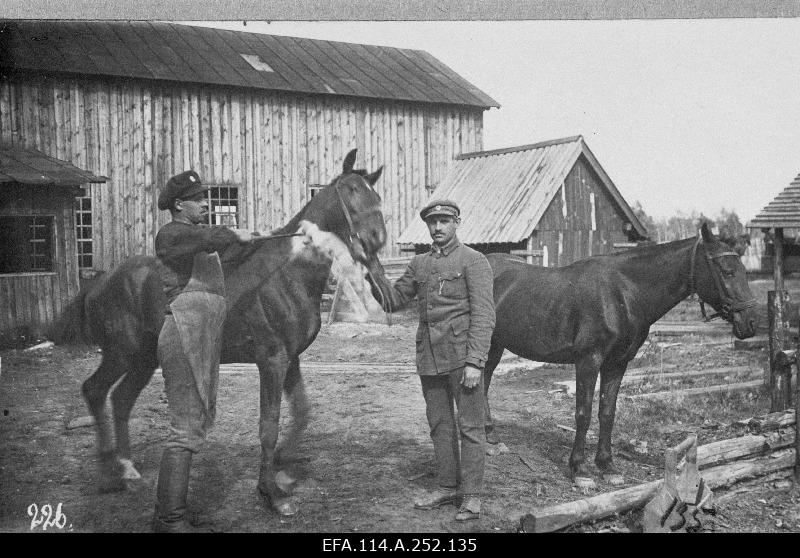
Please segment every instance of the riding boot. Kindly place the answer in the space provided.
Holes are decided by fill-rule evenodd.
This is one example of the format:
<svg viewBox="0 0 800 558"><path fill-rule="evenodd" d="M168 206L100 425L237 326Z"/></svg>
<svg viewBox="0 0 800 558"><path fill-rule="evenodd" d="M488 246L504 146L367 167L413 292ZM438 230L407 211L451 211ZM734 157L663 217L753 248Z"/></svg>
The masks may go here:
<svg viewBox="0 0 800 558"><path fill-rule="evenodd" d="M152 528L154 532L189 532L193 530L186 519L186 505L190 470L192 458L192 452L185 449L169 448L164 451L161 462L157 487L157 497L155 515L153 519Z"/></svg>

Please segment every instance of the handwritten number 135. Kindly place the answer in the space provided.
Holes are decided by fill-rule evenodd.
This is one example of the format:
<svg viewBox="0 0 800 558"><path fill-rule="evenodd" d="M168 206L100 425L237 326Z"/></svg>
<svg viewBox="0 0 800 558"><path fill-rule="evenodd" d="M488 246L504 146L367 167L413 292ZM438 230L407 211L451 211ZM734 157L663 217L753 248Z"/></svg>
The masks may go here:
<svg viewBox="0 0 800 558"><path fill-rule="evenodd" d="M30 529L32 530L41 525L42 529L46 531L47 527L56 527L62 530L66 524L67 518L63 515L61 510L62 504L58 504L54 514L51 504L44 504L40 510L35 503L26 508L28 516L32 518Z"/></svg>

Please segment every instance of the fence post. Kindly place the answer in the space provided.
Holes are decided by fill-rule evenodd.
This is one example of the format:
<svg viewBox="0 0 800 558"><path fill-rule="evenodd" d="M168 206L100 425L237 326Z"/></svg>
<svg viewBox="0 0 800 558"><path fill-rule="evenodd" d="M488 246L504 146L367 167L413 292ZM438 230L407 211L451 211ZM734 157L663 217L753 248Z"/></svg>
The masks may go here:
<svg viewBox="0 0 800 558"><path fill-rule="evenodd" d="M795 408L795 465L794 470L795 482L795 486L800 485L800 338L799 336L797 350L795 354L795 364L797 371L797 375L795 381L795 398L794 402Z"/></svg>
<svg viewBox="0 0 800 558"><path fill-rule="evenodd" d="M788 300L788 291L782 290L781 296L777 296L777 291L768 291L767 307L769 327L769 367L770 373L769 384L771 399L771 412L783 411L792 405L791 378L791 364L784 364L776 358L782 350L788 348L789 330L786 308Z"/></svg>

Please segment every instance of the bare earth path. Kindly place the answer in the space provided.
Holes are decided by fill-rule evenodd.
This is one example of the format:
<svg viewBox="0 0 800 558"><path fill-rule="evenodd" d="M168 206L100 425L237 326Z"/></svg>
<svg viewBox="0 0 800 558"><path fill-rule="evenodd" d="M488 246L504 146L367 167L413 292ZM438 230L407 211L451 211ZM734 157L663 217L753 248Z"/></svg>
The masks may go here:
<svg viewBox="0 0 800 558"><path fill-rule="evenodd" d="M305 378L314 413L302 446L304 458L293 464L291 472L299 478L296 493L301 512L292 519L281 519L269 512L256 495L259 452L257 436L258 377L252 366L226 365L220 378L217 422L193 469L189 501L191 520L215 532L514 532L522 515L539 506L580 498L568 480L566 464L572 441L574 397L554 391L554 382L574 380L571 368L544 366L508 359L492 384L492 400L501 439L510 452L487 457L482 519L465 525L453 522L454 508L416 512L411 503L422 490L433 487L433 456L419 383L413 368L415 318L410 314L391 327L340 323L325 328L304 356ZM143 392L134 409L131 425L134 460L143 478L136 491L102 495L95 491L94 427L68 427L87 413L78 388L100 361L96 349L57 348L41 352L3 351L0 381L0 532L31 532L30 506L61 506L65 529L80 532L148 532L159 460L168 422L160 371ZM768 400L758 393L736 397L721 411L708 411L719 397L673 406L621 401L613 442L616 460L630 484L655 480L660 474L664 448L681 440L687 431L698 431L701 443L731 435L726 428L734 419L763 413ZM715 531L800 531L797 493L789 484L765 483L721 506ZM759 375L764 357L760 352L734 352L728 337L705 338L690 334L655 341L635 365L688 367L741 366ZM584 531L632 528L635 518L624 517L577 528ZM633 451L647 441L646 453ZM600 481L598 491L612 490ZM597 438L589 436L590 452ZM284 411L282 427L290 419Z"/></svg>

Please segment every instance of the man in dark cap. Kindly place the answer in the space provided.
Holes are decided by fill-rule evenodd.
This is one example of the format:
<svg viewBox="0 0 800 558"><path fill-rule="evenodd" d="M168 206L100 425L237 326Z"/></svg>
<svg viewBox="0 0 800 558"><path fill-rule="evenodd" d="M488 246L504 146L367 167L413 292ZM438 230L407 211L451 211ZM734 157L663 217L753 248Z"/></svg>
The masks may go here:
<svg viewBox="0 0 800 558"><path fill-rule="evenodd" d="M155 250L161 264L159 268L167 298L166 315L158 341L158 356L162 369L171 420L171 433L165 445L158 478L156 508L152 527L155 532L180 532L192 530L185 518L189 476L192 457L204 443L206 434L214 420L222 325L225 318L224 282L219 254L224 253L227 262L234 264L248 253L244 246L257 234L207 224L207 187L203 186L196 172L189 170L170 178L158 197L158 209L171 211L172 220L160 229L155 240Z"/></svg>
<svg viewBox="0 0 800 558"><path fill-rule="evenodd" d="M462 244L456 236L460 212L458 205L450 200L433 200L421 210L420 215L427 225L433 241L430 252L413 257L402 277L395 282L390 293L391 305L385 304L385 310L394 311L404 307L416 296L419 302L420 321L416 337L416 358L437 465L437 488L415 502L417 509L429 509L461 501L455 520L460 521L477 519L480 513L485 453L483 368L486 360L495 323L492 271L486 258L480 253ZM372 292L377 301L382 301L382 297L373 283Z"/></svg>

